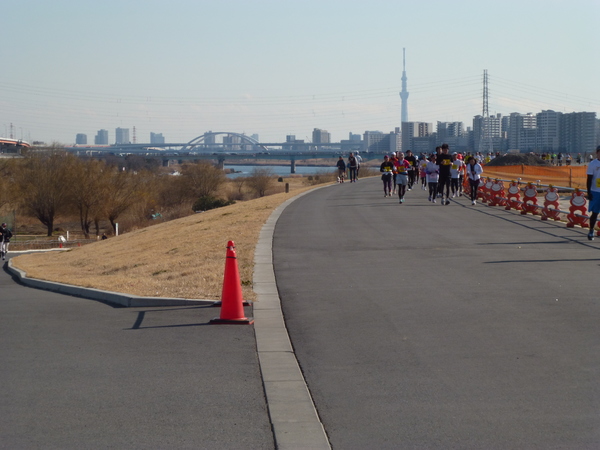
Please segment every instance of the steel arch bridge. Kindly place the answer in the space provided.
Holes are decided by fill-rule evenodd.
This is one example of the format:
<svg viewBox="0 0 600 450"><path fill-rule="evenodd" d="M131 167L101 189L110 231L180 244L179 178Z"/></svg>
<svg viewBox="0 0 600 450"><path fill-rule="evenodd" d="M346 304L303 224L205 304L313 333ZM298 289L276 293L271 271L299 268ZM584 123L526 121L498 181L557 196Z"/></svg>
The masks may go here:
<svg viewBox="0 0 600 450"><path fill-rule="evenodd" d="M208 132L193 139L182 147L181 152L192 152L197 149L205 150L209 148L219 148L223 151L229 145L232 149L240 146L239 150L242 151L241 148L246 145L250 145L252 149L251 151L254 152L258 149L262 151L268 151L267 147L261 144L256 140L243 134L232 132ZM240 139L240 142L228 143L223 142L219 143L216 142L216 136L236 137Z"/></svg>

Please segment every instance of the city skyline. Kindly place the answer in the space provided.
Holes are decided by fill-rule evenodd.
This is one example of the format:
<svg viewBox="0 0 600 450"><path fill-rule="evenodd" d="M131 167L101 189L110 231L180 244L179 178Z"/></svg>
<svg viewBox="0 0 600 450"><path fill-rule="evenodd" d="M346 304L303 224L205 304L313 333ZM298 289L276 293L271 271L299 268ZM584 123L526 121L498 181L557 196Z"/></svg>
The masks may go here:
<svg viewBox="0 0 600 450"><path fill-rule="evenodd" d="M402 51L405 47L409 121L419 122L462 122L470 128L474 116L481 114L483 70L489 70L489 114L535 113L548 109L563 112L600 112L600 89L595 76L600 66L595 57L594 18L600 14L600 2L583 0L569 2L528 0L485 4L469 0L452 3L431 0L418 3L376 0L365 6L330 0L315 2L238 1L206 2L107 1L102 9L72 0L51 3L27 0L2 6L6 24L0 32L11 39L11 45L0 46L0 59L6 63L0 79L0 134L8 136L11 123L15 138L70 144L80 132L91 139L99 129L137 129L138 143L149 139L150 133L162 133L169 142L187 142L209 130L261 135L261 141L284 141L288 133L309 141L314 128L328 130L332 141L347 139L348 133L363 134L366 130L389 132L401 126Z"/></svg>

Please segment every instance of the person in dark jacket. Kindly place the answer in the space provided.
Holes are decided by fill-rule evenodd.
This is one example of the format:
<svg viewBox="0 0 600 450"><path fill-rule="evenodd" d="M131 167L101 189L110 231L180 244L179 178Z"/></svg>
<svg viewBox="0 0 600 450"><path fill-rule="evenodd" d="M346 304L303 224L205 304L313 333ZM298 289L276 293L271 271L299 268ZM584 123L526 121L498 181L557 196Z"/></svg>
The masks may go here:
<svg viewBox="0 0 600 450"><path fill-rule="evenodd" d="M2 223L0 227L0 255L3 261L6 259L6 255L8 252L8 247L11 239L13 235L11 231L8 228L6 223Z"/></svg>
<svg viewBox="0 0 600 450"><path fill-rule="evenodd" d="M350 152L348 159L347 167L348 167L350 182L356 182L357 173L358 169L358 161L352 152L351 154Z"/></svg>
<svg viewBox="0 0 600 450"><path fill-rule="evenodd" d="M338 163L337 161L338 175L338 183L343 183L344 181L346 169L346 165L344 160L342 156L339 156Z"/></svg>

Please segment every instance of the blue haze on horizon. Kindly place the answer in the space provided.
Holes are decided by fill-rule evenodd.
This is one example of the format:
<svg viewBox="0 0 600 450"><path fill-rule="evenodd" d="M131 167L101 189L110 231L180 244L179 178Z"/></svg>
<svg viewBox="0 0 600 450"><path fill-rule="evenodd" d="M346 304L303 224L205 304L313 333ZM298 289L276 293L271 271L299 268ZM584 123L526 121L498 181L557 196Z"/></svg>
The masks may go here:
<svg viewBox="0 0 600 450"><path fill-rule="evenodd" d="M110 142L114 142L114 128L136 128L137 142L149 142L150 132L162 133L168 142L187 142L208 130L258 134L262 142L283 142L287 133L310 142L313 128L328 129L334 142L368 130L390 131L400 126L402 49L406 48L409 121L460 121L471 127L473 116L482 113L482 81L484 68L489 74L489 114L535 113L548 109L564 112L600 111L600 61L597 55L600 0L505 0L501 2L484 0L358 1L326 0L232 0L208 1L106 0L100 3L87 0L19 0L0 4L0 62L0 135L7 135L12 122L15 138L72 144L77 133L86 133L90 144L99 129L108 129Z"/></svg>

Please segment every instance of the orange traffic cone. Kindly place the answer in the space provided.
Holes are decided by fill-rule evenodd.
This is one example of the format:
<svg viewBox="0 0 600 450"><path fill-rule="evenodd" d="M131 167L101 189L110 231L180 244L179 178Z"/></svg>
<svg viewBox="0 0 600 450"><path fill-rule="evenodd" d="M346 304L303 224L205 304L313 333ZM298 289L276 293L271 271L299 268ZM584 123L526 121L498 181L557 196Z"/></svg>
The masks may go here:
<svg viewBox="0 0 600 450"><path fill-rule="evenodd" d="M221 304L221 313L219 318L212 319L209 323L224 324L252 324L254 320L244 316L242 291L235 249L235 245L233 241L229 241L227 245L227 250Z"/></svg>

